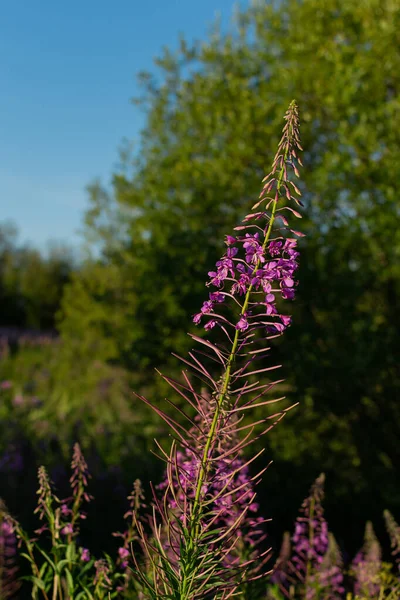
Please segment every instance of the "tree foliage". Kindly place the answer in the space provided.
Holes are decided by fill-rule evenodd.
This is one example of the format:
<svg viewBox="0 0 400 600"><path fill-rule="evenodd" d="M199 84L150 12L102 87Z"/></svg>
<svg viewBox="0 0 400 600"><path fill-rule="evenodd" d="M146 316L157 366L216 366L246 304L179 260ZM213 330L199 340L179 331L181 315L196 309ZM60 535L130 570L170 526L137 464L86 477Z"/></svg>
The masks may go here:
<svg viewBox="0 0 400 600"><path fill-rule="evenodd" d="M53 246L46 257L37 250L28 246L22 246L17 243L17 231L13 225L3 224L0 227L0 297L1 307L0 326L12 325L23 328L44 329L53 329L55 325L55 315L59 308L64 287L69 280L74 264L74 258L72 253L68 248Z"/></svg>
<svg viewBox="0 0 400 600"><path fill-rule="evenodd" d="M146 383L152 375L151 368L169 362L170 351L182 352L191 341L182 333L205 296L205 275L221 252L220 241L258 192L258 182L269 169L265 162L276 142L280 114L293 96L297 99L301 110L305 173L302 191L307 208L302 229L309 234L303 249L303 270L292 330L283 350L291 397L302 404L270 437L270 451L277 463L268 480L299 499L309 481L323 469L334 489L327 495L348 507L356 501L362 518L386 506L399 510L400 496L396 483L400 461L398 438L400 419L398 349L400 274L400 236L397 185L400 154L400 5L393 0L284 0L258 3L237 14L236 25L226 34L216 26L206 41L191 44L182 38L177 52L168 50L156 61L160 74L142 73L143 96L138 102L146 109L147 119L138 150L114 176L110 191L93 184L86 221L88 235L100 245L102 255L72 282L65 296L61 328L67 341L89 336L103 357L141 373ZM274 516L287 509L280 490L270 504Z"/></svg>

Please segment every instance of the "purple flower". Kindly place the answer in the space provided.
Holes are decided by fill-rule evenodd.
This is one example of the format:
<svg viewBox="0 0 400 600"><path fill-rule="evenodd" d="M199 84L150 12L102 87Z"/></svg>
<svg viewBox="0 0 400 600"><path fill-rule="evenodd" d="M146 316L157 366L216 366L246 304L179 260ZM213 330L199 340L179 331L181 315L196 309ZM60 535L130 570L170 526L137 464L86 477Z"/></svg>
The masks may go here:
<svg viewBox="0 0 400 600"><path fill-rule="evenodd" d="M219 292L211 292L209 296L211 301L214 302L220 303L224 302L225 299L225 295L223 293Z"/></svg>
<svg viewBox="0 0 400 600"><path fill-rule="evenodd" d="M286 327L290 325L292 319L291 316L281 315L280 314L280 318L284 327Z"/></svg>
<svg viewBox="0 0 400 600"><path fill-rule="evenodd" d="M130 554L129 550L123 547L121 547L118 549L118 553L120 557L121 558L127 558Z"/></svg>
<svg viewBox="0 0 400 600"><path fill-rule="evenodd" d="M69 515L72 511L71 510L67 505L68 504L63 503L61 506L61 514L65 516Z"/></svg>
<svg viewBox="0 0 400 600"><path fill-rule="evenodd" d="M279 256L283 243L282 241L280 241L274 240L270 242L268 247L270 255L273 256Z"/></svg>
<svg viewBox="0 0 400 600"><path fill-rule="evenodd" d="M240 318L237 324L236 325L236 329L243 332L247 330L249 326L249 324L247 320L247 316L245 312Z"/></svg>
<svg viewBox="0 0 400 600"><path fill-rule="evenodd" d="M68 523L68 524L64 526L61 530L61 533L64 535L68 535L73 533L74 532L72 524Z"/></svg>
<svg viewBox="0 0 400 600"><path fill-rule="evenodd" d="M275 298L274 294L268 293L265 299L267 316L268 315L272 315L277 314L277 310L275 304Z"/></svg>
<svg viewBox="0 0 400 600"><path fill-rule="evenodd" d="M204 314L200 312L193 316L193 321L197 326L201 321L201 319L203 315Z"/></svg>
<svg viewBox="0 0 400 600"><path fill-rule="evenodd" d="M246 240L243 244L246 254L246 262L256 264L265 262L264 254L264 250L263 246L259 242L259 234L257 233L253 235L245 234L245 240Z"/></svg>
<svg viewBox="0 0 400 600"><path fill-rule="evenodd" d="M22 395L18 394L13 398L13 402L12 400L14 406L20 406L24 403L24 399Z"/></svg>
<svg viewBox="0 0 400 600"><path fill-rule="evenodd" d="M121 559L121 567L124 569L126 569L129 563L128 564L128 560L126 560L130 555L130 553L128 549L124 547L120 547L118 550L118 554L120 559Z"/></svg>
<svg viewBox="0 0 400 600"><path fill-rule="evenodd" d="M88 549L86 548L81 548L81 561L84 562L89 562L90 560L90 553Z"/></svg>
<svg viewBox="0 0 400 600"><path fill-rule="evenodd" d="M201 309L201 313L205 314L212 311L213 309L213 304L211 300L207 300L209 301L204 301L204 302Z"/></svg>
<svg viewBox="0 0 400 600"><path fill-rule="evenodd" d="M204 327L206 331L208 331L214 328L217 323L217 321L215 320L211 320L207 322Z"/></svg>

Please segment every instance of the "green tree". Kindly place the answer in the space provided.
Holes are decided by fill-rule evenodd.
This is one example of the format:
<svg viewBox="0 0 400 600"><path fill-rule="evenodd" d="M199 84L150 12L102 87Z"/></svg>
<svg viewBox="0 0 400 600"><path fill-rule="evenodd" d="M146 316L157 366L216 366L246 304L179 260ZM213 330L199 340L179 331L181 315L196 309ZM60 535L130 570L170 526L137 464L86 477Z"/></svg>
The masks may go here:
<svg viewBox="0 0 400 600"><path fill-rule="evenodd" d="M73 254L68 248L53 245L45 256L37 250L28 246L22 246L17 244L17 230L13 225L3 224L0 228L0 297L2 309L0 319L0 325L5 326L40 329L53 329L55 325L56 313L59 308L64 286L69 280L75 262Z"/></svg>
<svg viewBox="0 0 400 600"><path fill-rule="evenodd" d="M205 43L188 44L183 38L176 53L168 50L156 61L160 76L143 73L144 96L140 101L148 115L138 150L114 176L111 190L106 191L98 184L92 186L86 221L88 234L101 246L101 260L91 267L112 287L112 294L97 294L89 278L75 278L65 298L61 327L70 340L84 336L84 324L100 312L99 346L106 333L113 350L103 355L143 374L147 382L153 373L145 368L165 364L171 351L182 351L190 343L184 333L206 292L204 278L221 251L219 243L258 192L258 182L270 168L265 162L274 147L282 110L294 96L300 105L305 162L303 196L307 209L303 228L309 235L303 248L300 296L289 341L279 348L291 388L289 397L302 403L270 436L271 452L277 464L266 483L270 490L276 484L275 502L268 495L272 515L287 515L292 496L296 503L317 473L324 469L328 477L328 498L348 508L357 501L361 520L379 513L383 505L399 510L400 495L396 480L399 475L400 374L398 364L400 237L397 185L400 157L400 4L394 0L286 0L257 3L238 15L232 31L223 35L216 26ZM77 294L82 300L76 304L70 300ZM281 502L285 490L288 502Z"/></svg>

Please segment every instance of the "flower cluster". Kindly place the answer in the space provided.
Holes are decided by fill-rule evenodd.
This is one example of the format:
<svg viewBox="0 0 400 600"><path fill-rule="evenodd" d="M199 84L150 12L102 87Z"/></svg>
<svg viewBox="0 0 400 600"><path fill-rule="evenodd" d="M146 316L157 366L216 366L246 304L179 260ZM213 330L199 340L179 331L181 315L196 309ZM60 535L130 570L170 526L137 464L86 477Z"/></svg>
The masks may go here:
<svg viewBox="0 0 400 600"><path fill-rule="evenodd" d="M241 331L246 331L249 326L249 320L254 314L256 309L262 309L266 316L278 318L267 326L269 332L282 332L291 322L290 316L279 314L276 302L279 295L284 299L294 299L296 282L294 275L298 267L297 257L300 253L296 250L297 240L292 238L271 241L266 248L261 245L259 239L259 232L253 235L246 233L244 237L237 237L227 236L227 252L217 264L217 270L208 272L211 280L207 283L220 289L209 294L209 299L204 302L200 311L193 318L194 324L199 324L204 316L211 317L204 325L205 330L211 330L218 322L219 315L215 311L217 305L222 305L228 297L244 296L250 287L256 292L260 292L262 299L251 303L251 307L240 316L234 327ZM230 286L229 292L220 291L227 281ZM239 253L240 245L245 254L245 259L241 259Z"/></svg>
<svg viewBox="0 0 400 600"><path fill-rule="evenodd" d="M342 597L344 590L343 562L340 550L333 534L329 532L329 540L328 549L319 570L314 576L319 588L324 590L324 600L336 600Z"/></svg>
<svg viewBox="0 0 400 600"><path fill-rule="evenodd" d="M271 581L277 584L286 597L290 590L297 589L302 590L300 595L308 600L315 600L320 597L326 600L337 600L341 598L344 592L343 562L340 550L333 535L328 532L328 525L324 517L322 502L324 494L324 475L321 473L311 488L310 493L301 506L300 514L295 523L295 529L292 539L293 546L291 547L289 536L285 536L280 554L275 566Z"/></svg>
<svg viewBox="0 0 400 600"><path fill-rule="evenodd" d="M281 234L287 232L300 238L303 234L290 228L287 218L282 212L288 211L297 218L301 218L301 214L285 203L292 200L297 204L302 204L295 194L300 195L300 191L288 175L288 167L292 168L295 175L299 176L295 161L301 164L296 151L301 148L298 135L298 119L296 106L292 106L285 117L287 121L271 171L264 179L264 186L258 202L253 206L253 210L259 208L265 201L265 209L247 215L243 220L243 224L235 228L236 236L226 235L225 243L227 247L226 252L216 264L216 269L208 273L210 279L206 285L215 288L203 304L200 311L192 319L197 326L205 316L209 318L204 325L205 330L213 329L217 325L223 326L232 324L238 331L245 332L250 329L265 327L268 334L281 334L291 321L291 317L280 313L277 303L279 297L285 300L294 300L297 282L294 278L298 265L297 239ZM239 309L239 314L231 324L220 311L230 297ZM284 201L283 205L278 208L278 200ZM248 297L251 292L253 297L250 302Z"/></svg>

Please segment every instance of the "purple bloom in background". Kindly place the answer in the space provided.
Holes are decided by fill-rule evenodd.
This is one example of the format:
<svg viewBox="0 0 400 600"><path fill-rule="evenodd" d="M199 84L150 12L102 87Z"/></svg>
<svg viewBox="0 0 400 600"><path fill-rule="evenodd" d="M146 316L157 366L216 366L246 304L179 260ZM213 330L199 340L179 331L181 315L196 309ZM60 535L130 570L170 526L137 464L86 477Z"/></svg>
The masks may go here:
<svg viewBox="0 0 400 600"><path fill-rule="evenodd" d="M120 559L121 559L121 567L124 569L126 569L128 565L128 561L127 559L130 555L130 553L128 549L124 547L120 547L118 550L118 554Z"/></svg>
<svg viewBox="0 0 400 600"><path fill-rule="evenodd" d="M17 549L17 541L13 523L11 519L8 515L5 507L0 499L0 599L5 600L15 597L15 594L19 587L17 576L18 568L16 563Z"/></svg>
<svg viewBox="0 0 400 600"><path fill-rule="evenodd" d="M61 530L61 533L64 535L74 534L72 533L74 532L72 524L68 523L70 524L65 525Z"/></svg>
<svg viewBox="0 0 400 600"><path fill-rule="evenodd" d="M384 510L384 515L386 526L391 542L392 554L394 557L399 573L400 571L400 527L395 520L392 514L388 510Z"/></svg>
<svg viewBox="0 0 400 600"><path fill-rule="evenodd" d="M283 245L283 242L274 240L269 243L268 249L271 256L279 256L281 252L281 249Z"/></svg>
<svg viewBox="0 0 400 600"><path fill-rule="evenodd" d="M81 561L84 562L89 562L90 560L90 553L88 549L86 548L81 548Z"/></svg>
<svg viewBox="0 0 400 600"><path fill-rule="evenodd" d="M0 389L7 390L5 389L10 389L12 386L12 382L8 380L5 380L0 383Z"/></svg>
<svg viewBox="0 0 400 600"><path fill-rule="evenodd" d="M333 534L329 533L329 540L328 549L323 561L319 570L315 575L316 580L318 585L318 589L323 590L323 596L324 600L339 600L342 596L345 590L343 585L344 581L343 570L343 561L340 550L334 537Z"/></svg>
<svg viewBox="0 0 400 600"><path fill-rule="evenodd" d="M61 514L64 516L68 516L72 512L71 510L66 503L63 503L61 506Z"/></svg>
<svg viewBox="0 0 400 600"><path fill-rule="evenodd" d="M249 326L249 324L247 320L247 316L246 313L244 313L236 325L236 329L242 331L242 332L247 330Z"/></svg>
<svg viewBox="0 0 400 600"><path fill-rule="evenodd" d="M18 394L13 398L12 402L14 406L21 406L24 402L24 398L22 395Z"/></svg>
<svg viewBox="0 0 400 600"><path fill-rule="evenodd" d="M340 551L333 535L328 532L328 526L323 514L322 502L324 495L324 474L321 474L311 488L309 496L304 501L300 510L300 515L296 520L291 549L289 535L285 534L280 553L275 565L271 581L278 585L285 597L289 597L289 590L294 589L301 592L301 597L307 600L316 600L320 598L326 600L340 600L344 591L343 562Z"/></svg>
<svg viewBox="0 0 400 600"><path fill-rule="evenodd" d="M94 583L97 589L110 590L112 587L112 582L110 578L110 567L106 559L98 559L94 564L96 570L95 574Z"/></svg>
<svg viewBox="0 0 400 600"><path fill-rule="evenodd" d="M372 598L378 595L380 586L379 575L382 567L381 554L381 548L378 540L376 536L371 522L367 522L365 530L363 547L357 554L352 562L351 569L354 580L354 591L355 595L365 595Z"/></svg>
<svg viewBox="0 0 400 600"><path fill-rule="evenodd" d="M295 576L298 580L304 584L307 598L314 598L313 588L316 581L316 574L324 560L328 547L329 542L327 521L324 519L323 512L322 502L324 495L324 485L325 477L322 473L314 483L311 488L309 496L305 500L302 505L299 516L296 521L294 533L292 537L293 547L292 563Z"/></svg>

